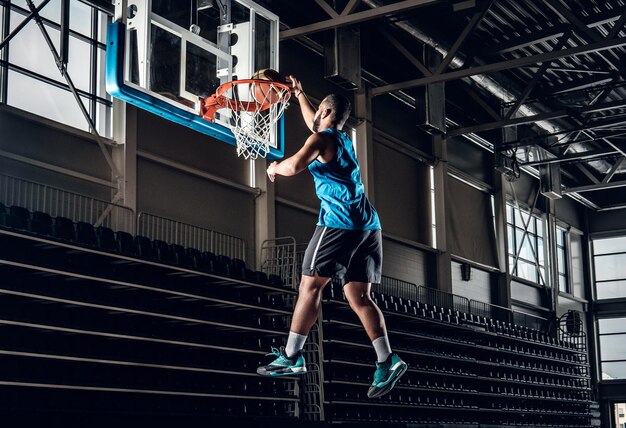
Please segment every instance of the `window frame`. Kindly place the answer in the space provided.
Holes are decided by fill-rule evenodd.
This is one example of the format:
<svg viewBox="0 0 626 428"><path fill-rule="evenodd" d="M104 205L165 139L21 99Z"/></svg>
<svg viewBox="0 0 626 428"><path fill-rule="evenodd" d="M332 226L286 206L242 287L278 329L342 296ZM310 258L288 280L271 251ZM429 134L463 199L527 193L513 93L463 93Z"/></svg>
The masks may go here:
<svg viewBox="0 0 626 428"><path fill-rule="evenodd" d="M597 327L598 361L600 365L600 371L601 377L604 373L603 364L604 362L611 363L626 363L626 351L624 351L624 355L623 359L613 360L604 360L602 354L601 336L605 336L626 335L626 327L623 328L624 331L619 332L601 333L600 326L600 321L605 320L625 318L626 315L616 315L614 316L606 316L596 319ZM610 381L614 380L617 381L621 381L626 380L626 373L624 377L608 379L600 379L603 381Z"/></svg>
<svg viewBox="0 0 626 428"><path fill-rule="evenodd" d="M626 302L626 292L623 296L599 298L598 287L598 283L606 283L622 281L626 281L626 277L622 278L615 278L607 280L598 280L596 273L596 257L602 257L620 255L626 255L626 247L622 250L618 251L614 251L596 254L595 247L595 242L607 239L622 238L626 238L626 234L615 235L599 234L591 236L589 248L591 261L592 287L592 291L593 299L598 302L621 301Z"/></svg>
<svg viewBox="0 0 626 428"><path fill-rule="evenodd" d="M70 38L80 43L86 43L89 48L89 60L90 68L88 74L89 90L76 88L77 94L85 100L89 116L102 140L113 140L113 99L106 93L98 95L100 88L99 81L105 78L104 71L99 68L99 57L106 51L106 43L98 40L103 17L110 23L112 19L112 15L86 2L80 1L83 5L89 7L91 12L89 36L70 28L69 33ZM13 72L29 78L34 79L43 84L53 86L71 94L70 88L64 78L57 80L25 68L10 62L11 41L2 51L0 58L0 106L13 110L24 112L26 116L46 124L52 122L60 127L73 133L84 133L93 137L89 124L85 121L84 128L78 128L40 114L9 104L9 72ZM31 11L12 3L7 4L3 3L0 7L0 19L2 19L2 40L10 33L12 15L18 15L25 19ZM41 15L42 23L49 29L61 31L61 24ZM98 128L104 111L105 122ZM59 77L61 73L55 65L54 72Z"/></svg>
<svg viewBox="0 0 626 428"><path fill-rule="evenodd" d="M556 228L557 236L555 242L557 270L556 270L559 293L564 293L569 295L573 295L572 285L571 280L572 276L571 265L571 259L570 254L571 254L570 231L568 226L557 224ZM561 249L563 252L563 258L565 266L563 268L563 272L561 272L559 253ZM560 277L564 275L566 283L565 290L561 289L561 284ZM563 245L559 245L558 234L562 233L563 237Z"/></svg>
<svg viewBox="0 0 626 428"><path fill-rule="evenodd" d="M517 205L512 201L507 199L506 204L507 246L507 257L514 262L508 262L509 273L513 278L543 287L550 287L550 282L548 276L547 244L546 231L547 226L544 214L535 210L534 212L529 208L519 204L521 211L519 214L522 224L517 225L517 215L516 217ZM519 230L522 234L527 233L523 243L530 242L536 253L537 260L529 260L519 255L517 265L514 266L515 259L519 251L517 232ZM519 261L534 266L537 280L526 278L518 274ZM532 219L529 225L528 231L525 231L523 221L523 215L529 215ZM539 255L539 239L543 240L543 253ZM538 221L541 223L542 235L538 235L537 230ZM541 256L543 256L543 264L540 263ZM509 248L512 241L514 248ZM512 218L508 213L512 210ZM514 231L511 237L511 229Z"/></svg>

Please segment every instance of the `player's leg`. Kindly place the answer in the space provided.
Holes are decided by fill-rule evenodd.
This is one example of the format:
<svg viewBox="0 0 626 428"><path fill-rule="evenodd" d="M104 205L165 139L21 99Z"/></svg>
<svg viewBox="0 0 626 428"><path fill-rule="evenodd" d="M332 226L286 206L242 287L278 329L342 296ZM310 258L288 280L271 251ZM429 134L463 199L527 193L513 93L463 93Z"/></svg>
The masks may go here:
<svg viewBox="0 0 626 428"><path fill-rule="evenodd" d="M323 288L331 279L327 277L302 275L297 301L294 310L289 334L286 346L278 349L273 349L271 354L277 357L269 364L257 368L257 373L264 376L282 376L306 373L306 363L302 354L302 350L306 341L309 331L316 321L319 313Z"/></svg>
<svg viewBox="0 0 626 428"><path fill-rule="evenodd" d="M388 338L383 314L370 297L371 283L350 281L344 287L344 292L351 307L359 318L365 329L377 355L376 369L374 374L373 381L367 393L370 398L379 397L389 392L407 369L407 364L396 354L392 352Z"/></svg>
<svg viewBox="0 0 626 428"><path fill-rule="evenodd" d="M319 313L322 291L336 271L338 265L334 262L335 254L341 254L341 245L340 231L333 229L318 226L313 235L304 255L301 281L297 301L294 310L289 335L285 346L278 349L273 349L271 354L277 357L269 364L258 368L256 373L267 376L277 376L295 374L302 374L306 372L306 368L302 350L310 330L316 321Z"/></svg>
<svg viewBox="0 0 626 428"><path fill-rule="evenodd" d="M290 332L306 336L316 321L318 316L321 303L322 292L325 286L329 283L331 278L327 277L321 277L317 273L312 276L302 275L297 301L294 310L291 323Z"/></svg>
<svg viewBox="0 0 626 428"><path fill-rule="evenodd" d="M384 317L382 313L371 298L371 283L351 281L344 285L344 292L352 310L356 313L365 329L369 339L373 342L379 338L387 336L387 332ZM391 352L389 352L385 355L382 355L383 362Z"/></svg>
<svg viewBox="0 0 626 428"><path fill-rule="evenodd" d="M368 391L368 397L372 398L379 397L389 392L407 369L407 365L397 354L393 353L390 346L383 314L371 298L371 283L380 283L382 268L382 239L381 234L379 230L365 232L362 241L353 256L347 269L344 292L350 305L361 321L371 341L377 356L376 368L373 381Z"/></svg>

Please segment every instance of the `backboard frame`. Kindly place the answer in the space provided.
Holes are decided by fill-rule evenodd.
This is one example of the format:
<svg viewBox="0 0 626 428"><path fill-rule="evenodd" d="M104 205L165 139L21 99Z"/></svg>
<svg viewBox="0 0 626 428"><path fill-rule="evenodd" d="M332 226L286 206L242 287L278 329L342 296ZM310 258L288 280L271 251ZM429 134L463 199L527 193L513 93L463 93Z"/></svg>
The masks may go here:
<svg viewBox="0 0 626 428"><path fill-rule="evenodd" d="M233 69L237 71L237 65L233 66L232 50L248 58L239 58L239 73L252 73L255 69L255 17L260 16L270 23L269 56L270 68L278 69L278 48L279 44L278 29L279 20L278 16L250 0L231 0L226 3L235 2L249 10L250 21L240 25L240 38L242 29L248 39L241 45L248 50L242 53L240 45L238 50L228 46L222 47L167 20L152 11L152 0L116 0L115 21L107 27L106 72L106 88L108 93L117 98L171 121L182 125L236 147L235 137L228 126L228 114L214 122L205 121L200 114L200 100L198 96L185 90L186 44L191 43L215 56L217 67L223 67L216 72L222 84L233 79ZM180 89L176 95L187 100L188 106L146 88L150 88L150 30L153 25L172 34L181 41ZM129 30L139 28L143 37L137 37L137 44L139 84L132 82L128 72L130 58L128 40ZM284 123L282 117L273 130L267 159L276 160L284 157ZM218 34L237 30L237 23L218 26ZM129 2L135 8L129 11Z"/></svg>

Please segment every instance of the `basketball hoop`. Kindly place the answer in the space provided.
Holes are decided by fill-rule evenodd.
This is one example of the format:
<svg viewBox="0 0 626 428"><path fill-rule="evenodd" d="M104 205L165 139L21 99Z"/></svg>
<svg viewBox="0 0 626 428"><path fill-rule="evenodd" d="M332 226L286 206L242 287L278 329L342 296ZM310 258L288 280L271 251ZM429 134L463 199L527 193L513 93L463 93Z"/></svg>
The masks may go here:
<svg viewBox="0 0 626 428"><path fill-rule="evenodd" d="M214 95L201 100L200 113L204 119L213 122L217 111L221 109L227 109L226 116L230 116L230 127L236 139L238 156L243 156L247 159L255 159L259 156L264 157L269 153L272 128L282 115L290 97L290 87L286 84L269 80L248 79L228 82L220 86Z"/></svg>

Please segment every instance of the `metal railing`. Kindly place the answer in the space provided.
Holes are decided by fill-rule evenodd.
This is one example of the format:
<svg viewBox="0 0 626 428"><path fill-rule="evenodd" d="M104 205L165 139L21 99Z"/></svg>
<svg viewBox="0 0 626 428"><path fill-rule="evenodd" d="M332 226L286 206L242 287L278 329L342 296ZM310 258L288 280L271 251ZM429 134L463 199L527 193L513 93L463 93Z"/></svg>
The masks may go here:
<svg viewBox="0 0 626 428"><path fill-rule="evenodd" d="M85 222L97 226L104 226L116 230L124 231L133 234L135 233L135 212L130 208L47 185L38 183L7 175L0 175L0 202L7 206L16 205L27 209L32 212L37 211L43 212L55 217L64 217L76 222Z"/></svg>
<svg viewBox="0 0 626 428"><path fill-rule="evenodd" d="M130 208L47 185L22 179L0 173L0 202L7 206L16 205L27 209L32 212L39 211L44 212L54 217L65 217L75 222L84 222L144 236L153 240L162 240L168 243L210 252L246 261L246 244L243 239L205 228L143 212L136 216ZM383 276L379 289L381 293L388 294L444 308L524 326L546 332L552 330L548 319L475 300L470 300L464 297L390 277ZM261 249L262 270L266 273L280 276L286 284L291 284L294 289L298 287L306 244L297 244L293 237L284 237L265 241Z"/></svg>
<svg viewBox="0 0 626 428"><path fill-rule="evenodd" d="M261 247L261 270L268 275L272 274L281 277L285 284L289 284L296 290L299 282L299 270L298 266L302 263L298 263L299 257L297 251L296 241L294 237L288 236L264 241Z"/></svg>
<svg viewBox="0 0 626 428"><path fill-rule="evenodd" d="M243 239L202 227L181 222L144 212L140 212L137 216L137 235L144 236L152 240L161 240L171 244L175 244L180 245L186 248L194 248L200 251L205 251L246 261L246 244Z"/></svg>
<svg viewBox="0 0 626 428"><path fill-rule="evenodd" d="M512 310L508 308L483 302L482 301L470 300L470 313L479 316L496 320L507 323L514 323L514 315Z"/></svg>
<svg viewBox="0 0 626 428"><path fill-rule="evenodd" d="M512 313L513 319L513 323L519 325L523 325L533 329L541 331L548 332L552 330L549 320L545 318L530 314L513 310Z"/></svg>
<svg viewBox="0 0 626 428"><path fill-rule="evenodd" d="M417 290L418 286L412 283L398 279L385 276L381 277L381 284L377 291L381 293L395 296L399 297L416 301L418 293Z"/></svg>

